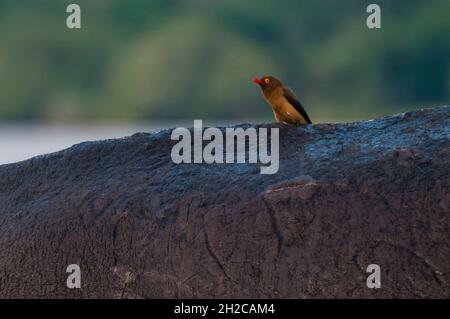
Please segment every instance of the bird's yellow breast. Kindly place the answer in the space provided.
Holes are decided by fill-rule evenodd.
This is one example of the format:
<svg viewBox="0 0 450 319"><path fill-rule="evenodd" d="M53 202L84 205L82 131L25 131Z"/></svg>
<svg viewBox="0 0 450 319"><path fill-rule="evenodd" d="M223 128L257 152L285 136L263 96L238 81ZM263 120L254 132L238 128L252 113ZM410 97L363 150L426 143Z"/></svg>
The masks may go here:
<svg viewBox="0 0 450 319"><path fill-rule="evenodd" d="M308 123L305 119L287 100L282 93L276 92L272 92L275 93L265 98L272 108L275 114L277 121L284 122L296 125L305 125Z"/></svg>

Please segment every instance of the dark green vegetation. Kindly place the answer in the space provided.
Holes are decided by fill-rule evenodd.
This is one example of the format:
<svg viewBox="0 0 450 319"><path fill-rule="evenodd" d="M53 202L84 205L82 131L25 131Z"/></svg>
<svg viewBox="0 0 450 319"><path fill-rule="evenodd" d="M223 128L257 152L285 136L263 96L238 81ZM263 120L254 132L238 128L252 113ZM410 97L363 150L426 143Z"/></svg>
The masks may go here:
<svg viewBox="0 0 450 319"><path fill-rule="evenodd" d="M223 1L112 0L106 1L75 0L82 8L82 30L70 30L65 27L67 1L23 1L1 0L0 8L0 120L132 120L190 118L272 118L271 112L250 80L253 76L268 73L276 74L297 92L313 121L363 119L419 107L448 103L450 99L450 0L376 1L382 8L382 30L369 30L365 26L367 1L358 0L256 1L231 0Z"/></svg>

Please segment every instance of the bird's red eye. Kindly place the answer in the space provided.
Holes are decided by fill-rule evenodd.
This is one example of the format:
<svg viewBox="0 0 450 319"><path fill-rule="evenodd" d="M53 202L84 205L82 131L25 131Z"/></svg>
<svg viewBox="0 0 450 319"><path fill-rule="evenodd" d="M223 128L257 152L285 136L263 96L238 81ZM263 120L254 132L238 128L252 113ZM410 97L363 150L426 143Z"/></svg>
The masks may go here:
<svg viewBox="0 0 450 319"><path fill-rule="evenodd" d="M264 81L267 85L268 84L270 83L270 79L269 78L265 78Z"/></svg>

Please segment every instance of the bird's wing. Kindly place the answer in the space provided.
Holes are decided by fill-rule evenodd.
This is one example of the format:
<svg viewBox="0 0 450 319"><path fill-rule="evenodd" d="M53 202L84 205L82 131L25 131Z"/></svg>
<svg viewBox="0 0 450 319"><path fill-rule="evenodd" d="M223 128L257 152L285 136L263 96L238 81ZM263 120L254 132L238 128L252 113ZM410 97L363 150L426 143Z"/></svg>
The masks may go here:
<svg viewBox="0 0 450 319"><path fill-rule="evenodd" d="M311 124L312 123L309 117L301 104L298 100L293 91L288 88L283 88L283 94L284 96L288 101L300 114L307 122L307 123Z"/></svg>

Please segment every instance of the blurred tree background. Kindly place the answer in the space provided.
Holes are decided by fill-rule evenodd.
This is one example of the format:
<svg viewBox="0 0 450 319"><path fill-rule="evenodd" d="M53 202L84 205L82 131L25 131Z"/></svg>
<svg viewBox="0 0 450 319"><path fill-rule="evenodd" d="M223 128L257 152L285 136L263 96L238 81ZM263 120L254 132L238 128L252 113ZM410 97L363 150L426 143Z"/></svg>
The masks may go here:
<svg viewBox="0 0 450 319"><path fill-rule="evenodd" d="M272 113L261 97L259 89L250 81L254 75L275 74L296 91L314 121L340 121L371 118L416 108L450 103L450 0L381 0L375 1L352 0L255 1L243 0L72 0L30 0L24 1L0 0L0 121L54 121L58 122L170 120L200 118L243 121L247 119L272 119ZM369 30L366 26L366 6L373 1L382 7L382 30ZM80 4L82 12L82 30L69 30L66 26L66 6L71 3Z"/></svg>

